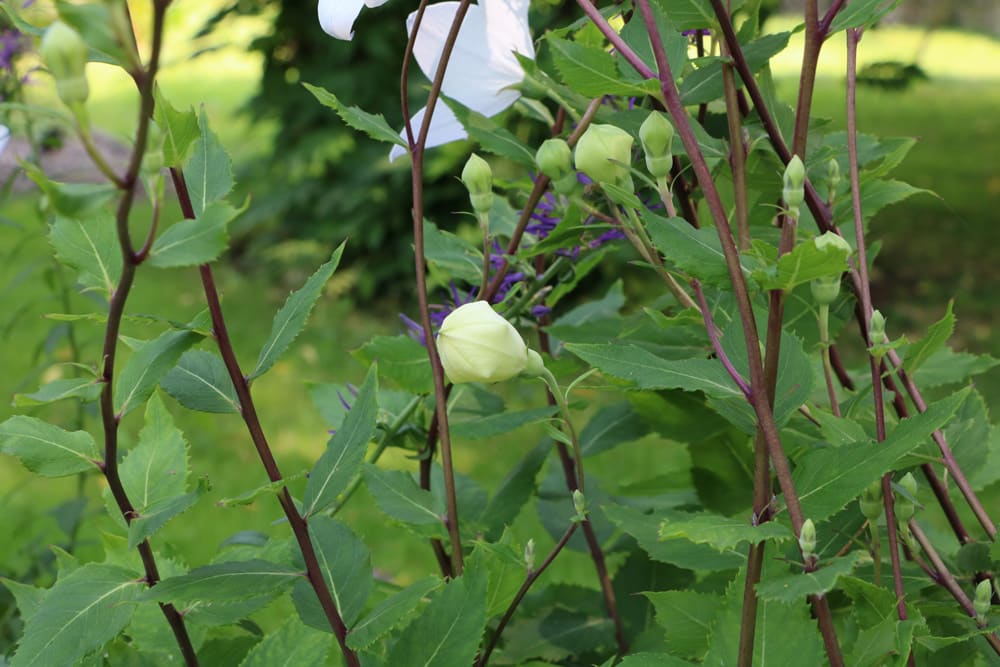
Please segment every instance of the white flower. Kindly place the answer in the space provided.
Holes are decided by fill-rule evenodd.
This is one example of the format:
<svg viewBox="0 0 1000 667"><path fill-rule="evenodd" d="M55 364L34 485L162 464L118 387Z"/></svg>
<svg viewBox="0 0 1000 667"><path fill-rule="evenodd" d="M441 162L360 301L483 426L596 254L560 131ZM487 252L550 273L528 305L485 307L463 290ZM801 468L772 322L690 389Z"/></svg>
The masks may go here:
<svg viewBox="0 0 1000 667"><path fill-rule="evenodd" d="M6 147L10 137L10 132L9 128L3 125L0 125L0 154L2 154Z"/></svg>
<svg viewBox="0 0 1000 667"><path fill-rule="evenodd" d="M318 7L318 14L320 25L325 32L336 38L350 41L353 37L353 25L364 6L373 8L380 6L389 0L319 0Z"/></svg>
<svg viewBox="0 0 1000 667"><path fill-rule="evenodd" d="M515 328L486 302L479 300L462 305L447 316L443 322L437 337L437 342L441 363L451 383L479 382L492 383L508 380L520 374L529 365L529 351L522 337Z"/></svg>
<svg viewBox="0 0 1000 667"><path fill-rule="evenodd" d="M520 92L510 87L523 81L524 73L514 53L533 59L534 53L528 22L529 0L480 0L480 4L470 6L460 29L441 88L442 94L487 117L495 115L512 105L520 97ZM444 44L459 6L459 2L441 2L427 7L416 38L414 54L420 68L431 79L436 73ZM466 138L467 134L458 119L446 104L440 103L435 106L425 147L429 148ZM418 133L427 107L417 112L410 121L414 132ZM390 162L405 153L405 148L396 145L390 153ZM415 12L408 17L407 28L411 32L415 18Z"/></svg>

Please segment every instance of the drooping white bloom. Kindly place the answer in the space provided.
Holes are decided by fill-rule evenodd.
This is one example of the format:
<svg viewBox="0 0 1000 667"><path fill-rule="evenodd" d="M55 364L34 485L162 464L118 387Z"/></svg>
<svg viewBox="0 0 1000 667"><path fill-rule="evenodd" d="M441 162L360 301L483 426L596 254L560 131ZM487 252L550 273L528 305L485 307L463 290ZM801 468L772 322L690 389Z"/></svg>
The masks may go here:
<svg viewBox="0 0 1000 667"><path fill-rule="evenodd" d="M389 0L319 0L318 7L318 15L321 27L327 33L336 38L349 41L354 37L353 26L363 7L375 8L384 4Z"/></svg>
<svg viewBox="0 0 1000 667"><path fill-rule="evenodd" d="M3 125L0 125L0 154L2 154L6 147L10 137L10 132L9 128Z"/></svg>
<svg viewBox="0 0 1000 667"><path fill-rule="evenodd" d="M509 87L522 82L524 73L514 53L533 59L534 53L528 22L529 0L480 0L479 4L471 5L463 22L447 67L441 90L442 94L487 117L495 115L512 105L520 97L520 92ZM414 49L414 55L422 71L431 79L436 73L443 47L459 5L450 1L428 6L421 22ZM429 148L466 138L467 134L456 116L446 104L438 103L435 107L425 147ZM419 130L426 112L425 106L412 117L411 124L415 135ZM397 145L390 153L390 161L407 152ZM411 32L415 18L415 12L408 17L407 28Z"/></svg>

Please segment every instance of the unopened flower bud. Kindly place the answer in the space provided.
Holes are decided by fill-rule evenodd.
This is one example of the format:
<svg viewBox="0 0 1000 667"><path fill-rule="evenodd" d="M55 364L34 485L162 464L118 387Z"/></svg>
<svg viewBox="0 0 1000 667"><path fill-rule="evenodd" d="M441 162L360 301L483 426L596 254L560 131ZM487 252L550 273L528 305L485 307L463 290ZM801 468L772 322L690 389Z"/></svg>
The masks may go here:
<svg viewBox="0 0 1000 667"><path fill-rule="evenodd" d="M873 346L883 345L889 342L886 332L886 320L879 310L874 310L869 323L869 337Z"/></svg>
<svg viewBox="0 0 1000 667"><path fill-rule="evenodd" d="M582 521L586 519L586 503L584 495L578 488L572 492L572 500L574 509L576 513L576 518Z"/></svg>
<svg viewBox="0 0 1000 667"><path fill-rule="evenodd" d="M841 180L839 164L835 158L830 158L827 164L827 175L828 201L832 202L836 196L837 189Z"/></svg>
<svg viewBox="0 0 1000 667"><path fill-rule="evenodd" d="M839 294L841 284L841 280L839 276L828 276L821 278L815 279L810 282L810 287L813 298L817 305L824 306L828 306L834 302Z"/></svg>
<svg viewBox="0 0 1000 667"><path fill-rule="evenodd" d="M525 370L529 362L528 349L522 337L510 323L495 311L487 302L479 300L461 306L448 315L443 322L437 337L438 350L443 368L452 383L478 382L493 383L511 379Z"/></svg>
<svg viewBox="0 0 1000 667"><path fill-rule="evenodd" d="M783 175L783 192L782 197L789 212L793 217L797 218L799 213L799 205L803 202L804 198L805 166L798 155L794 155L787 165Z"/></svg>
<svg viewBox="0 0 1000 667"><path fill-rule="evenodd" d="M833 232L828 231L816 237L814 241L816 248L824 252L829 252L838 250L849 256L853 253L853 249L848 241L841 236Z"/></svg>
<svg viewBox="0 0 1000 667"><path fill-rule="evenodd" d="M475 212L482 214L488 212L492 206L493 201L492 180L492 171L488 163L476 154L472 154L466 163L461 175L461 179L469 193L472 206Z"/></svg>
<svg viewBox="0 0 1000 667"><path fill-rule="evenodd" d="M672 166L672 156L671 145L675 130L663 112L652 111L640 127L639 133L640 141L644 151L647 168L651 175L657 178L665 177L669 173Z"/></svg>
<svg viewBox="0 0 1000 667"><path fill-rule="evenodd" d="M898 485L909 495L897 494L894 505L894 512L898 522L905 524L914 516L916 507L915 499L917 491L917 480L911 473L907 473L898 481Z"/></svg>
<svg viewBox="0 0 1000 667"><path fill-rule="evenodd" d="M974 610L976 614L976 621L980 623L985 623L987 615L991 607L992 587L990 579L985 579L977 584L973 604Z"/></svg>
<svg viewBox="0 0 1000 667"><path fill-rule="evenodd" d="M882 513L883 509L881 481L876 481L869 485L862 494L859 500L859 505L862 513L869 521L873 523L878 520Z"/></svg>
<svg viewBox="0 0 1000 667"><path fill-rule="evenodd" d="M557 138L544 141L536 153L535 161L540 171L551 179L555 190L561 194L568 195L577 187L577 180L576 173L573 168L572 151L567 142Z"/></svg>
<svg viewBox="0 0 1000 667"><path fill-rule="evenodd" d="M798 542L804 559L809 560L815 555L815 551L817 544L817 539L815 525L811 519L806 519L802 525Z"/></svg>
<svg viewBox="0 0 1000 667"><path fill-rule="evenodd" d="M39 53L45 65L55 80L59 97L68 106L82 104L89 97L89 87L86 75L86 66L88 58L88 47L81 37L74 29L62 22L57 20L46 29L39 48Z"/></svg>
<svg viewBox="0 0 1000 667"><path fill-rule="evenodd" d="M630 191L634 189L629 169L633 137L617 126L605 124L592 124L580 138L576 146L574 156L576 169L584 173L596 182L605 182L617 185Z"/></svg>
<svg viewBox="0 0 1000 667"><path fill-rule="evenodd" d="M527 572L532 572L534 570L536 554L536 547L533 539L529 539L525 545L524 554L524 559Z"/></svg>

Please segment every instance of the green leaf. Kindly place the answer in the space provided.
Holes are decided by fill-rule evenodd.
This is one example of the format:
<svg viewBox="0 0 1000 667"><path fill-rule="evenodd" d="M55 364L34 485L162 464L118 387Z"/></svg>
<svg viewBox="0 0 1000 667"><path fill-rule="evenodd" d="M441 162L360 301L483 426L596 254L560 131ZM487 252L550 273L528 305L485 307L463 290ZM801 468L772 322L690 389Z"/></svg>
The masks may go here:
<svg viewBox="0 0 1000 667"><path fill-rule="evenodd" d="M122 272L122 257L116 236L114 219L109 213L102 211L89 215L87 222L58 216L50 226L49 240L55 250L57 261L77 269L77 279L86 291L95 290L107 299L116 288Z"/></svg>
<svg viewBox="0 0 1000 667"><path fill-rule="evenodd" d="M143 595L142 599L160 602L174 602L183 603L196 601L215 602L237 601L263 595L277 595L303 576L303 571L283 565L255 559L253 560L224 562L197 568L184 575L166 578L150 589Z"/></svg>
<svg viewBox="0 0 1000 667"><path fill-rule="evenodd" d="M21 415L12 417L0 424L0 451L20 459L23 465L33 472L49 477L59 477L92 470L97 467L101 459L92 436L84 431L70 432L36 418Z"/></svg>
<svg viewBox="0 0 1000 667"><path fill-rule="evenodd" d="M364 608L374 584L370 550L347 526L326 516L316 516L309 520L309 531L324 578L344 623L349 626L355 622ZM328 633L331 627L315 591L308 581L299 580L293 589L292 598L300 617L305 624ZM297 551L299 564L305 567L300 555Z"/></svg>
<svg viewBox="0 0 1000 667"><path fill-rule="evenodd" d="M680 31L693 29L713 27L716 23L716 19L710 3L706 0L655 0L655 2L672 23L674 30Z"/></svg>
<svg viewBox="0 0 1000 667"><path fill-rule="evenodd" d="M373 365L369 369L367 376L351 409L345 418L343 423L330 440L326 449L311 471L303 499L304 516L311 516L332 504L359 471L368 445L374 435L377 415L377 367Z"/></svg>
<svg viewBox="0 0 1000 667"><path fill-rule="evenodd" d="M168 331L157 338L147 342L130 357L122 369L114 388L114 403L116 415L123 416L147 400L160 380L173 368L184 351L200 339L200 335L190 331Z"/></svg>
<svg viewBox="0 0 1000 667"><path fill-rule="evenodd" d="M330 634L319 632L305 626L295 616L289 616L276 631L268 634L247 653L239 667L322 667L325 663L331 644Z"/></svg>
<svg viewBox="0 0 1000 667"><path fill-rule="evenodd" d="M911 620L901 621L889 616L879 624L860 631L851 651L845 658L850 665L860 667L870 667L887 664L901 666L906 664L907 657L910 653L916 622Z"/></svg>
<svg viewBox="0 0 1000 667"><path fill-rule="evenodd" d="M121 480L127 495L138 511L175 496L183 494L186 490L188 470L187 443L158 395L153 395L147 405L144 426L139 435L139 443L123 459L119 467Z"/></svg>
<svg viewBox="0 0 1000 667"><path fill-rule="evenodd" d="M879 211L886 207L920 193L934 195L931 191L913 186L900 181L878 179L861 183L860 189L864 219L868 220ZM840 197L834 207L834 219L852 219L851 197Z"/></svg>
<svg viewBox="0 0 1000 667"><path fill-rule="evenodd" d="M134 603L139 597L144 587L142 580L135 572L120 567L102 564L88 563L59 579L48 592L35 612L26 621L24 633L10 667L49 667L55 665L77 664L85 655L100 648L119 633L131 617Z"/></svg>
<svg viewBox="0 0 1000 667"><path fill-rule="evenodd" d="M972 376L981 374L995 367L1000 364L1000 360L988 355L976 355L963 352L955 353L949 347L944 347L933 354L915 373L915 380L921 388L929 388L954 383L963 382Z"/></svg>
<svg viewBox="0 0 1000 667"><path fill-rule="evenodd" d="M702 391L708 395L723 398L744 398L741 393L720 363L705 359L666 360L636 345L624 345L620 344L567 344L566 349L606 374L635 383L640 389L683 389L687 391Z"/></svg>
<svg viewBox="0 0 1000 667"><path fill-rule="evenodd" d="M926 335L917 342L912 344L908 350L904 362L904 370L908 373L913 374L933 355L943 348L954 331L955 321L953 310L954 300L950 300L946 312L940 320L928 327Z"/></svg>
<svg viewBox="0 0 1000 667"><path fill-rule="evenodd" d="M556 37L551 32L545 41L552 47L553 60L565 84L578 93L590 97L600 97L604 95L656 95L659 91L659 83L654 80L639 82L624 81L618 70L615 57L600 47L569 41Z"/></svg>
<svg viewBox="0 0 1000 667"><path fill-rule="evenodd" d="M731 285L725 257L716 231L712 228L693 228L684 218L675 217L666 219L646 211L642 216L654 245L673 266L707 284L726 286Z"/></svg>
<svg viewBox="0 0 1000 667"><path fill-rule="evenodd" d="M721 552L731 550L743 543L755 543L767 540L784 541L794 536L786 526L773 521L765 522L755 526L743 519L707 513L695 514L680 514L662 521L659 532L660 539L665 540L680 538L699 544L707 544Z"/></svg>
<svg viewBox="0 0 1000 667"><path fill-rule="evenodd" d="M625 657L621 662L617 663L617 667L692 667L696 664L679 658L674 655L658 653L633 653Z"/></svg>
<svg viewBox="0 0 1000 667"><path fill-rule="evenodd" d="M614 630L610 619L605 615L589 614L557 607L546 614L518 623L507 630L504 635L505 644L504 657L514 664L525 664L529 658L540 658L546 666L556 661L566 663L566 658L576 655L609 651Z"/></svg>
<svg viewBox="0 0 1000 667"><path fill-rule="evenodd" d="M504 528L512 523L523 507L533 496L537 488L537 476L552 446L548 440L543 440L526 454L510 471L495 491L482 515L488 527L485 537L491 540L498 539Z"/></svg>
<svg viewBox="0 0 1000 667"><path fill-rule="evenodd" d="M237 209L224 201L212 201L207 204L202 212L194 220L184 220L173 225L157 238L150 252L149 261L151 265L163 268L170 267L193 266L208 263L217 259L226 248L228 243L227 225L247 207Z"/></svg>
<svg viewBox="0 0 1000 667"><path fill-rule="evenodd" d="M624 401L603 407L598 413L591 418L580 434L580 448L585 456L592 456L620 445L640 439L649 433L649 427L628 401Z"/></svg>
<svg viewBox="0 0 1000 667"><path fill-rule="evenodd" d="M855 0L846 4L835 17L827 31L828 35L850 28L854 28L873 24L898 5L900 0Z"/></svg>
<svg viewBox="0 0 1000 667"><path fill-rule="evenodd" d="M535 170L535 157L534 150L530 148L509 131L491 119L465 107L456 101L445 99L445 101L465 128L471 141L479 143L483 151L506 158Z"/></svg>
<svg viewBox="0 0 1000 667"><path fill-rule="evenodd" d="M488 577L486 613L487 617L499 617L506 611L524 582L526 570L522 552L517 551L511 546L509 535L505 533L498 544L477 540L472 553L466 562L466 572L472 574L471 570L480 570Z"/></svg>
<svg viewBox="0 0 1000 667"><path fill-rule="evenodd" d="M382 636L414 616L419 604L427 595L441 587L443 582L436 577L429 577L407 587L382 601L351 629L347 639L348 646L355 650L365 649Z"/></svg>
<svg viewBox="0 0 1000 667"><path fill-rule="evenodd" d="M216 501L216 504L223 507L230 507L250 505L259 497L266 494L278 494L293 481L305 477L309 471L302 470L297 473L290 475L286 475L274 482L269 482L235 497L229 498L224 498Z"/></svg>
<svg viewBox="0 0 1000 667"><path fill-rule="evenodd" d="M633 536L642 548L654 560L693 570L727 570L742 566L745 562L745 554L729 551L722 553L707 545L694 543L680 538L665 540L659 539L659 529L663 513L669 517L683 516L682 513L669 511L656 515L647 515L635 509L618 505L605 505L601 509L608 518L623 531Z"/></svg>
<svg viewBox="0 0 1000 667"><path fill-rule="evenodd" d="M696 60L701 66L685 76L680 87L681 100L685 106L707 103L717 99L723 95L722 58L710 57ZM784 32L766 35L743 46L743 54L752 73L756 72L767 64L771 57L783 50L787 45L791 33ZM742 87L742 81L736 76L737 87Z"/></svg>
<svg viewBox="0 0 1000 667"><path fill-rule="evenodd" d="M771 270L758 270L753 273L753 278L758 281L763 289L790 291L795 287L821 277L838 276L847 270L847 254L843 249L828 245L823 248L818 247L814 241L806 241L797 245L792 251L781 256L776 267L767 267Z"/></svg>
<svg viewBox="0 0 1000 667"><path fill-rule="evenodd" d="M427 351L419 342L406 335L393 336L377 336L366 343L354 354L355 358L367 366L377 362L382 377L393 381L407 391L417 394L428 394L433 392L433 383Z"/></svg>
<svg viewBox="0 0 1000 667"><path fill-rule="evenodd" d="M468 572L463 576L452 580L432 599L422 614L403 631L390 651L386 664L395 667L448 667L471 664L475 657L486 620L486 591L487 583L485 573Z"/></svg>
<svg viewBox="0 0 1000 667"><path fill-rule="evenodd" d="M836 447L866 440L868 436L861 425L849 418L837 417L830 413L823 410L813 410L812 415L819 424L824 439L831 445Z"/></svg>
<svg viewBox="0 0 1000 667"><path fill-rule="evenodd" d="M161 388L185 407L192 410L214 413L240 412L239 402L230 377L223 361L216 353L204 350L189 350L182 355L177 364L161 381Z"/></svg>
<svg viewBox="0 0 1000 667"><path fill-rule="evenodd" d="M20 617L23 622L27 622L39 608L48 592L47 589L39 588L19 582L10 578L0 577L0 584L3 584L10 592L14 596Z"/></svg>
<svg viewBox="0 0 1000 667"><path fill-rule="evenodd" d="M304 82L303 86L323 105L335 110L342 120L349 126L364 133L375 140L407 147L399 132L390 127L381 114L372 114L364 111L358 107L349 107L345 105L333 94L321 87Z"/></svg>
<svg viewBox="0 0 1000 667"><path fill-rule="evenodd" d="M116 188L110 184L70 183L63 183L50 180L38 166L27 162L21 162L21 167L29 178L34 181L48 198L48 203L57 214L71 218L84 220L100 214L108 215L100 209L115 196ZM117 250L117 242L107 250Z"/></svg>
<svg viewBox="0 0 1000 667"><path fill-rule="evenodd" d="M329 261L322 265L306 282L299 290L291 293L282 307L275 316L269 338L261 350L256 366L248 379L253 380L269 370L303 329L312 309L322 292L323 288L338 266L344 249L343 243L333 253Z"/></svg>
<svg viewBox="0 0 1000 667"><path fill-rule="evenodd" d="M69 398L79 398L84 402L91 402L98 398L104 385L97 378L91 377L57 379L44 385L36 392L29 394L15 394L13 402L14 407L24 407L41 405Z"/></svg>
<svg viewBox="0 0 1000 667"><path fill-rule="evenodd" d="M462 280L471 284L480 284L482 277L482 251L470 243L450 232L439 230L434 223L424 220L425 256L432 269L453 280Z"/></svg>
<svg viewBox="0 0 1000 667"><path fill-rule="evenodd" d="M704 594L689 590L650 592L643 593L655 607L657 623L666 630L666 645L671 652L688 658L699 659L708 651L709 645L711 622L720 610L723 602L719 596Z"/></svg>
<svg viewBox="0 0 1000 667"><path fill-rule="evenodd" d="M202 217L210 203L220 200L230 192L234 184L231 160L215 133L210 128L204 108L202 108L198 118L198 123L200 134L194 145L192 156L184 172L190 198L196 217Z"/></svg>
<svg viewBox="0 0 1000 667"><path fill-rule="evenodd" d="M969 391L961 391L935 403L925 412L901 421L882 443L860 442L833 448L820 449L804 455L800 460L793 476L804 515L818 522L831 516L860 494L874 480L893 468L894 464L915 449L936 430L945 425L967 397Z"/></svg>
<svg viewBox="0 0 1000 667"><path fill-rule="evenodd" d="M56 4L61 19L77 31L92 51L89 59L122 66L127 72L129 64L125 49L122 44L122 37L116 29L111 7L96 3L79 4L58 0Z"/></svg>
<svg viewBox="0 0 1000 667"><path fill-rule="evenodd" d="M382 511L391 517L406 524L423 525L440 525L443 529L444 505L432 493L418 487L410 474L402 471L382 470L371 464L365 464L363 473L366 485Z"/></svg>
<svg viewBox="0 0 1000 667"><path fill-rule="evenodd" d="M141 510L128 526L128 544L130 549L134 548L139 544L154 534L171 519L184 512L195 504L209 489L207 479L203 477L199 481L195 489L188 493L166 498L150 505Z"/></svg>
<svg viewBox="0 0 1000 667"><path fill-rule="evenodd" d="M525 410L505 411L498 414L494 414L462 421L455 421L450 424L452 438L476 440L491 438L513 431L523 426L545 420L552 416L558 409L554 406L544 406Z"/></svg>
<svg viewBox="0 0 1000 667"><path fill-rule="evenodd" d="M157 126L163 134L163 155L165 167L182 167L191 148L200 135L197 115L192 108L182 112L175 109L163 95L161 87L157 86L154 90L155 99L154 118Z"/></svg>
<svg viewBox="0 0 1000 667"><path fill-rule="evenodd" d="M854 551L843 557L821 560L819 569L814 572L803 572L800 567L794 572L787 572L758 583L756 588L760 597L764 599L790 603L803 599L810 595L824 594L834 589L839 578L850 574L857 565L862 556L862 551Z"/></svg>

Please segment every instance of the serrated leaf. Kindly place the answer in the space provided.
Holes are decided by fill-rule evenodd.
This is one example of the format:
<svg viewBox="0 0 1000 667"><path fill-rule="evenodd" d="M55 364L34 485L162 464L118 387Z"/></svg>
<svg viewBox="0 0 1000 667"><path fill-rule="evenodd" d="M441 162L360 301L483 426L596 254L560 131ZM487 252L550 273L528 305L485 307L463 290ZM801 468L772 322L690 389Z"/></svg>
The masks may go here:
<svg viewBox="0 0 1000 667"><path fill-rule="evenodd" d="M515 430L523 426L545 420L550 417L556 412L557 408L552 405L523 410L505 411L498 414L484 416L462 421L455 421L450 424L451 434L453 438L476 440L495 437Z"/></svg>
<svg viewBox="0 0 1000 667"><path fill-rule="evenodd" d="M819 569L814 572L806 572L800 571L783 573L758 583L756 588L759 596L764 599L789 603L801 600L810 595L824 594L834 589L840 577L849 575L857 565L862 556L862 552L855 551L843 557L821 560Z"/></svg>
<svg viewBox="0 0 1000 667"><path fill-rule="evenodd" d="M201 217L210 203L220 200L230 192L234 184L231 160L215 133L210 129L205 109L201 108L198 118L199 136L194 145L192 157L184 170L184 174L194 212L197 217Z"/></svg>
<svg viewBox="0 0 1000 667"><path fill-rule="evenodd" d="M100 457L92 436L84 431L70 432L37 418L19 415L12 417L0 424L0 451L20 459L23 465L31 471L47 477L59 477L92 470L97 467Z"/></svg>
<svg viewBox="0 0 1000 667"><path fill-rule="evenodd" d="M807 283L818 278L840 275L847 270L847 253L842 248L831 245L820 247L812 240L797 245L792 251L781 256L778 261L776 267L767 267L771 270L757 270L752 275L759 283L763 289L789 291L798 285Z"/></svg>
<svg viewBox="0 0 1000 667"><path fill-rule="evenodd" d="M669 19L675 30L685 30L712 27L717 22L711 6L707 0L654 0Z"/></svg>
<svg viewBox="0 0 1000 667"><path fill-rule="evenodd" d="M239 401L224 363L217 353L204 350L189 350L182 355L177 364L161 381L161 388L188 409L213 413L239 412Z"/></svg>
<svg viewBox="0 0 1000 667"><path fill-rule="evenodd" d="M717 99L723 95L722 58L711 57L699 59L701 67L686 75L680 86L681 100L685 106L707 103ZM766 35L743 46L743 54L751 72L756 72L766 65L771 57L784 49L787 45L791 33L784 32ZM737 76L737 85L742 88L742 83Z"/></svg>
<svg viewBox="0 0 1000 667"><path fill-rule="evenodd" d="M485 623L486 574L467 573L461 577L452 580L434 597L420 616L403 631L390 651L386 664L395 667L448 667L471 664L476 654Z"/></svg>
<svg viewBox="0 0 1000 667"><path fill-rule="evenodd" d="M158 395L154 394L147 404L144 426L140 432L139 442L123 459L119 468L122 483L129 498L135 506L139 510L184 493L186 489L188 472L187 443Z"/></svg>
<svg viewBox="0 0 1000 667"><path fill-rule="evenodd" d="M899 4L899 0L856 0L845 5L835 17L827 31L828 36L842 30L867 25L871 25Z"/></svg>
<svg viewBox="0 0 1000 667"><path fill-rule="evenodd" d="M26 622L24 633L10 667L42 667L75 664L88 653L98 649L115 636L129 622L134 603L141 594L144 584L135 572L116 566L88 563L59 579L48 592L36 611Z"/></svg>
<svg viewBox="0 0 1000 667"><path fill-rule="evenodd" d="M322 292L323 288L338 266L344 249L343 243L333 253L329 261L325 263L313 274L299 290L292 292L274 318L270 335L260 352L256 366L248 379L253 380L269 370L303 329L311 311Z"/></svg>
<svg viewBox="0 0 1000 667"><path fill-rule="evenodd" d="M171 167L181 167L186 159L191 147L198 138L200 134L197 115L192 108L182 112L175 109L163 95L161 89L158 85L154 91L155 98L154 119L158 127L163 134L163 156L165 165Z"/></svg>
<svg viewBox="0 0 1000 667"><path fill-rule="evenodd" d="M904 362L904 370L910 374L914 373L933 355L943 348L954 331L955 321L953 310L954 300L949 300L946 312L942 318L928 327L925 336L911 345L907 352Z"/></svg>
<svg viewBox="0 0 1000 667"><path fill-rule="evenodd" d="M373 365L369 370L358 396L340 427L329 441L326 449L311 471L303 499L304 516L311 516L332 504L359 471L369 444L374 434L377 414L377 367Z"/></svg>
<svg viewBox="0 0 1000 667"><path fill-rule="evenodd" d="M505 644L504 657L515 664L526 664L531 657L541 659L545 665L563 661L567 658L582 653L592 653L611 646L613 626L608 616L589 615L578 611L557 607L544 615L520 622L509 628L504 635Z"/></svg>
<svg viewBox="0 0 1000 667"><path fill-rule="evenodd" d="M659 83L654 80L639 82L624 81L618 70L615 57L600 47L569 41L556 37L551 32L545 41L551 46L554 62L565 84L576 92L589 97L600 97L604 95L635 95L642 96L659 93Z"/></svg>
<svg viewBox="0 0 1000 667"><path fill-rule="evenodd" d="M366 365L378 362L380 374L384 378L391 380L407 391L417 394L427 394L433 392L433 383L427 351L419 342L405 335L391 337L385 336L376 336L362 346L353 356Z"/></svg>
<svg viewBox="0 0 1000 667"><path fill-rule="evenodd" d="M173 368L184 351L200 339L200 335L190 331L168 331L157 338L147 342L131 355L119 374L114 390L114 403L116 415L123 416L146 401L162 378Z"/></svg>
<svg viewBox="0 0 1000 667"><path fill-rule="evenodd" d="M719 596L704 594L688 590L678 591L648 592L642 594L648 598L655 608L657 623L666 630L666 643L671 652L689 658L700 659L708 651L711 622L722 606L722 600Z"/></svg>
<svg viewBox="0 0 1000 667"><path fill-rule="evenodd" d="M50 180L38 166L23 161L20 165L28 177L35 182L48 198L48 203L57 214L76 219L87 219L101 211L102 207L115 196L116 188L110 184L74 183L63 183Z"/></svg>
<svg viewBox="0 0 1000 667"><path fill-rule="evenodd" d="M15 394L13 402L14 407L37 406L69 398L80 398L84 403L96 400L100 394L103 386L96 378L81 377L55 380L40 387L38 391L28 394Z"/></svg>
<svg viewBox="0 0 1000 667"><path fill-rule="evenodd" d="M916 623L911 620L900 621L890 616L876 626L860 630L849 655L845 657L847 664L859 667L872 667L878 665L896 665L900 667L906 664L906 660L910 653Z"/></svg>
<svg viewBox="0 0 1000 667"><path fill-rule="evenodd" d="M141 599L162 602L223 602L243 600L263 595L276 595L292 585L297 579L303 576L303 571L288 566L255 559L253 560L224 562L197 568L186 574L164 579L145 593Z"/></svg>
<svg viewBox="0 0 1000 667"><path fill-rule="evenodd" d="M692 667L696 664L682 659L674 655L662 653L635 653L626 656L621 662L617 663L617 667Z"/></svg>
<svg viewBox="0 0 1000 667"><path fill-rule="evenodd" d="M649 427L627 400L604 407L595 414L580 433L580 447L584 456L592 456L620 445L640 439L649 433Z"/></svg>
<svg viewBox="0 0 1000 667"><path fill-rule="evenodd" d="M729 286L730 279L724 254L717 234L714 229L706 228L696 229L683 219L678 217L666 219L649 212L643 212L642 216L654 245L672 265L707 284Z"/></svg>
<svg viewBox="0 0 1000 667"><path fill-rule="evenodd" d="M861 195L861 203L864 219L868 220L879 211L887 206L899 202L917 194L934 194L930 190L919 188L900 181L877 179L861 183L860 189ZM841 197L835 205L834 219L851 219L851 197Z"/></svg>
<svg viewBox="0 0 1000 667"><path fill-rule="evenodd" d="M6 577L0 577L0 584L4 585L14 597L18 610L18 612L23 622L27 622L34 614L40 606L49 590L28 585Z"/></svg>
<svg viewBox="0 0 1000 667"><path fill-rule="evenodd" d="M116 288L122 272L122 258L117 239L114 221L110 214L103 211L89 215L86 223L78 220L57 216L49 229L49 240L56 252L56 257L60 262L76 269L78 282L87 290L96 290L107 299Z"/></svg>
<svg viewBox="0 0 1000 667"><path fill-rule="evenodd" d="M425 246L425 256L429 265L451 279L462 280L471 284L477 284L481 281L483 263L481 250L456 235L446 231L439 230L435 224L425 220L423 225Z"/></svg>
<svg viewBox="0 0 1000 667"><path fill-rule="evenodd" d="M207 478L200 478L195 489L189 493L173 496L151 504L139 511L138 515L130 523L128 529L128 545L131 550L155 533L171 519L184 512L195 504L209 489Z"/></svg>
<svg viewBox="0 0 1000 667"><path fill-rule="evenodd" d="M479 143L483 151L503 157L533 169L535 168L535 152L508 130L491 119L447 98L445 101L466 130L470 140Z"/></svg>
<svg viewBox="0 0 1000 667"><path fill-rule="evenodd" d="M402 471L382 470L371 464L365 464L363 474L366 485L382 511L391 517L404 523L418 525L439 525L443 528L444 507L438 498L428 491L419 488L408 473Z"/></svg>
<svg viewBox="0 0 1000 667"><path fill-rule="evenodd" d="M955 353L949 347L945 347L930 356L915 373L915 380L921 388L927 388L965 381L969 377L983 373L995 367L1000 363L1000 359L995 358L988 355L976 355L964 352Z"/></svg>
<svg viewBox="0 0 1000 667"><path fill-rule="evenodd" d="M666 360L636 345L620 344L567 344L565 348L605 374L635 383L640 389L683 389L687 391L701 391L711 396L722 398L738 398L742 400L743 396L720 363L705 359Z"/></svg>
<svg viewBox="0 0 1000 667"><path fill-rule="evenodd" d="M276 481L267 483L233 498L224 498L219 500L216 504L223 507L227 507L242 506L251 504L259 497L266 494L278 494L288 485L293 481L302 478L306 476L308 471L303 470L291 475L286 475Z"/></svg>
<svg viewBox="0 0 1000 667"><path fill-rule="evenodd" d="M345 105L333 94L321 87L303 83L304 87L322 104L335 110L340 118L349 126L368 135L372 139L405 147L407 146L400 136L398 131L389 126L381 114L372 114L364 111L358 107L349 107Z"/></svg>
<svg viewBox="0 0 1000 667"><path fill-rule="evenodd" d="M374 585L370 550L346 525L325 516L316 516L309 520L309 531L321 570L335 604L345 624L349 626L354 623L363 609ZM305 580L296 583L292 595L299 616L306 625L328 632L331 626L312 586Z"/></svg>
<svg viewBox="0 0 1000 667"><path fill-rule="evenodd" d="M268 634L247 653L239 667L320 667L324 664L332 641L330 635L310 629L300 622L298 618L290 615L277 630Z"/></svg>
<svg viewBox="0 0 1000 667"><path fill-rule="evenodd" d="M891 469L894 464L919 446L935 430L945 425L968 395L968 391L962 391L936 402L925 412L901 421L882 443L862 442L810 452L800 459L793 477L804 515L818 522L828 518L858 496L873 481Z"/></svg>
<svg viewBox="0 0 1000 667"><path fill-rule="evenodd" d="M127 72L129 63L122 41L122 37L116 29L116 23L111 12L111 7L97 3L79 4L58 0L56 4L61 19L76 30L90 49L92 49L89 59L122 66Z"/></svg>
<svg viewBox="0 0 1000 667"><path fill-rule="evenodd" d="M435 577L429 577L413 584L382 601L352 628L347 638L347 645L354 650L364 650L382 636L400 625L414 615L421 600L442 585L442 581Z"/></svg>
<svg viewBox="0 0 1000 667"><path fill-rule="evenodd" d="M695 514L679 514L664 520L660 526L659 535L661 540L682 538L698 544L707 544L722 552L729 550L743 543L755 543L767 540L782 541L793 538L793 533L785 526L773 521L765 522L754 526L744 519L707 513Z"/></svg>
<svg viewBox="0 0 1000 667"><path fill-rule="evenodd" d="M193 266L208 263L218 258L228 245L228 224L246 209L246 205L238 210L224 201L213 201L207 203L203 211L193 220L184 220L173 225L155 240L149 256L149 263L153 266L164 268L171 267Z"/></svg>

